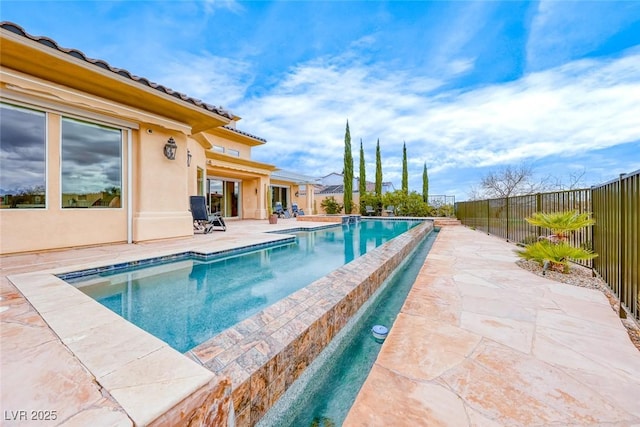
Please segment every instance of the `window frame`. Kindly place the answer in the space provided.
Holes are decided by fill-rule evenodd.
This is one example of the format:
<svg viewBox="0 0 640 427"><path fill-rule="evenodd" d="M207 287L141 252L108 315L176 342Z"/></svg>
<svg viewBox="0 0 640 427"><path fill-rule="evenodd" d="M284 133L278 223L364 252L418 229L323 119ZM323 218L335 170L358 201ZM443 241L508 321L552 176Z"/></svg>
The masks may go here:
<svg viewBox="0 0 640 427"><path fill-rule="evenodd" d="M49 161L49 150L50 142L49 138L50 116L50 112L45 108L34 105L9 98L2 97L0 99L0 103L21 109L29 110L45 114L44 115L44 178L45 196L44 207L30 207L16 208L2 209L3 212L22 211L28 210L39 211L45 211L49 210L50 204L50 198Z"/></svg>
<svg viewBox="0 0 640 427"><path fill-rule="evenodd" d="M59 206L61 211L75 211L79 210L86 211L117 211L125 208L126 193L127 189L126 180L126 165L125 158L127 138L127 132L131 132L131 129L118 124L106 122L95 118L66 113L59 113L60 126L59 127L59 189ZM65 206L63 202L63 134L63 122L65 118L86 124L109 128L120 132L120 207L111 207L107 206L94 208L88 207Z"/></svg>

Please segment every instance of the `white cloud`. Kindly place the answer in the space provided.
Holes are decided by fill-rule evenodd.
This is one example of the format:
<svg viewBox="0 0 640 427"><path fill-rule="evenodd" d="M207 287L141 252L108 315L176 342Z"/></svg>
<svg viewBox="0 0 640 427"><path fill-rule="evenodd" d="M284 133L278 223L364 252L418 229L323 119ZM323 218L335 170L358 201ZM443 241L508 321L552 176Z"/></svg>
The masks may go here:
<svg viewBox="0 0 640 427"><path fill-rule="evenodd" d="M205 12L208 14L213 14L217 10L223 9L228 10L234 13L238 14L244 11L244 7L238 2L234 0L205 0L204 5Z"/></svg>
<svg viewBox="0 0 640 427"><path fill-rule="evenodd" d="M385 180L400 175L402 144L406 140L411 164L421 165L428 162L430 174L438 174L454 168L495 166L551 157L563 157L637 140L640 132L640 52L628 52L627 56L615 59L575 61L560 67L528 75L516 81L483 87L465 92L433 92L440 86L439 82L388 69L383 66L367 67L357 64L351 66L330 61L316 61L296 67L270 93L239 105L244 121L240 126L269 140L268 144L255 152L261 160L282 159L288 163L277 162L279 166L320 175L342 169L342 152L345 121L349 120L356 163L360 138L364 140L366 163L373 165L376 140L380 137ZM411 171L413 180L420 180L422 168ZM295 147L303 147L304 153L290 154ZM373 177L373 166L366 174Z"/></svg>
<svg viewBox="0 0 640 427"><path fill-rule="evenodd" d="M210 104L221 105L228 109L244 97L247 90L253 80L253 76L250 63L244 61L231 59L208 54L196 55L183 53L172 56L166 65L160 69L160 75L156 78L164 85L195 98L199 98Z"/></svg>
<svg viewBox="0 0 640 427"><path fill-rule="evenodd" d="M640 13L640 6L637 2L621 1L612 2L608 1L569 1L543 0L538 3L538 9L531 22L529 37L527 44L527 67L531 70L539 70L564 63L570 60L579 58L595 50L602 45L611 37L619 33L623 29L637 21Z"/></svg>

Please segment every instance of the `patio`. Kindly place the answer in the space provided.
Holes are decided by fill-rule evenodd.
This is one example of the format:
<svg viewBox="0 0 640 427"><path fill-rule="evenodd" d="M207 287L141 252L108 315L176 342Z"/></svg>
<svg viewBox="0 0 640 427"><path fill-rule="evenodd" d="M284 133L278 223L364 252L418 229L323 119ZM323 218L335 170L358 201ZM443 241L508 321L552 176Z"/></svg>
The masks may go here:
<svg viewBox="0 0 640 427"><path fill-rule="evenodd" d="M380 354L344 424L348 426L429 425L481 426L580 425L638 425L640 421L640 352L632 343L625 328L602 292L551 281L519 268L516 264L515 246L495 237L464 227L445 227L441 231L381 350Z"/></svg>
<svg viewBox="0 0 640 427"><path fill-rule="evenodd" d="M557 283L536 276L517 267L512 244L463 227L444 226L345 424L350 425L537 425L601 424L630 425L640 424L640 410L636 396L640 395L640 355L601 292ZM147 401L163 399L176 390L214 391L221 405L229 403L229 386L204 368L198 369L187 358L156 343L157 349L150 354L138 355L127 346L139 340L139 335L124 336L115 344L135 362L145 357L168 356L174 362L167 371L168 377L150 381L145 375L146 365L136 368L141 387L125 391L138 400L142 412L128 413L98 383L93 375L6 277L54 270L120 262L192 250L218 251L280 239L282 235L263 232L318 225L327 223L298 223L292 218L271 226L265 221L228 221L228 231L188 238L129 245L123 244L2 257L0 273L1 361L2 368L1 397L3 425L133 425L137 416L153 420L153 413L144 413ZM160 418L150 425L181 423L181 413L189 409L189 402L178 403L172 418ZM32 420L32 411L55 411L55 421ZM89 312L82 323L71 326L89 331L98 314ZM64 310L64 301L52 298L51 310ZM203 423L225 421L200 414ZM127 326L117 325L118 338ZM146 359L151 365L165 363Z"/></svg>

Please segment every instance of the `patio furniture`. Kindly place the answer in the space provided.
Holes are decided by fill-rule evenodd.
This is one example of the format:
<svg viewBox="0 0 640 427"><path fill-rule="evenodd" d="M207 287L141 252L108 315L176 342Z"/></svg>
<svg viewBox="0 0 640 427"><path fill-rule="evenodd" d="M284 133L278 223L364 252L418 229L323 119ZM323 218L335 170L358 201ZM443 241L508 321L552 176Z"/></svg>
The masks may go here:
<svg viewBox="0 0 640 427"><path fill-rule="evenodd" d="M192 215L193 221L194 233L198 233L207 234L213 230L213 226L209 222L209 218L207 214L206 201L204 196L190 196L190 208Z"/></svg>
<svg viewBox="0 0 640 427"><path fill-rule="evenodd" d="M210 223L212 227L219 227L223 230L221 231L226 231L226 224L220 212L215 212L215 213L209 216L209 223Z"/></svg>

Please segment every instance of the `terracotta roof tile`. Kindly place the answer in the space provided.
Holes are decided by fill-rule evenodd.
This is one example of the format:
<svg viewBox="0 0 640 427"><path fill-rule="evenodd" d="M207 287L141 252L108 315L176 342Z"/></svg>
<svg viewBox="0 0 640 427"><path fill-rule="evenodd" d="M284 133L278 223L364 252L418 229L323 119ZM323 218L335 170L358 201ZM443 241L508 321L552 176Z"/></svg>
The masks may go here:
<svg viewBox="0 0 640 427"><path fill-rule="evenodd" d="M242 135L247 136L252 138L267 143L266 139L256 136L251 134L225 125L226 126L221 126L225 129Z"/></svg>
<svg viewBox="0 0 640 427"><path fill-rule="evenodd" d="M150 81L143 77L139 77L132 74L128 70L113 67L103 60L89 58L82 52L76 49L70 49L61 47L53 40L47 37L32 36L26 32L23 28L16 24L8 21L0 22L1 28L71 56L111 72L179 99L202 108L206 110L230 119L235 119L234 115L222 107L216 107L166 87Z"/></svg>

